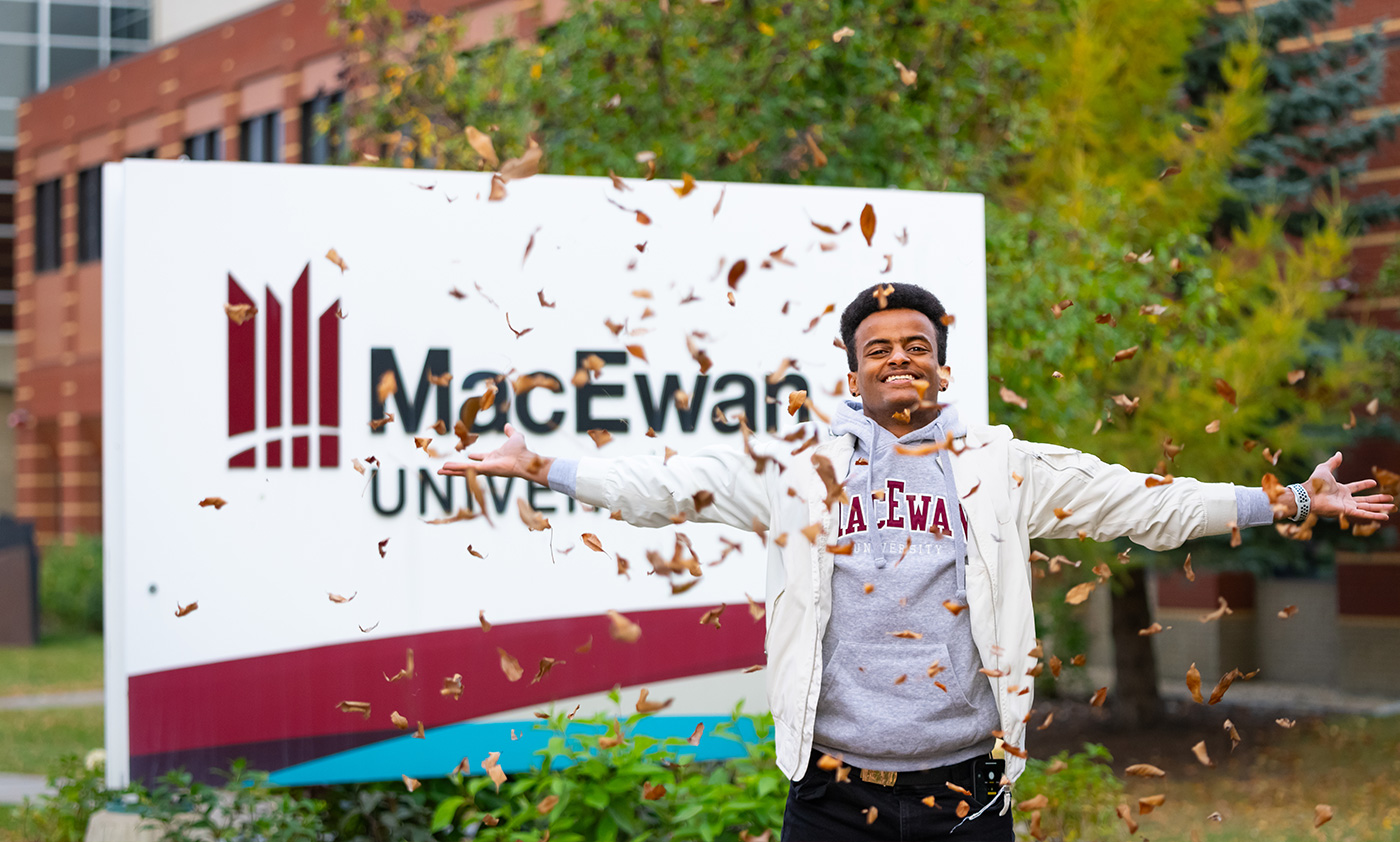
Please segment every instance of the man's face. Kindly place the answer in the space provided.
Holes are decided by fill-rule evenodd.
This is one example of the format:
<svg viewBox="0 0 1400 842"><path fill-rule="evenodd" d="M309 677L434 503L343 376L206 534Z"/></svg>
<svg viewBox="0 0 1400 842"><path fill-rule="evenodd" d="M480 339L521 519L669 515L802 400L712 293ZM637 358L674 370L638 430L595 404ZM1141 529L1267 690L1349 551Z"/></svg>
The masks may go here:
<svg viewBox="0 0 1400 842"><path fill-rule="evenodd" d="M921 312L907 309L892 309L875 312L861 322L854 334L857 369L847 375L852 395L860 396L866 414L894 433L896 426L906 432L920 428L937 417L939 370L935 328L929 318ZM933 406L921 408L919 392L913 380L925 380L929 385L925 401ZM910 409L909 421L895 421L895 413Z"/></svg>

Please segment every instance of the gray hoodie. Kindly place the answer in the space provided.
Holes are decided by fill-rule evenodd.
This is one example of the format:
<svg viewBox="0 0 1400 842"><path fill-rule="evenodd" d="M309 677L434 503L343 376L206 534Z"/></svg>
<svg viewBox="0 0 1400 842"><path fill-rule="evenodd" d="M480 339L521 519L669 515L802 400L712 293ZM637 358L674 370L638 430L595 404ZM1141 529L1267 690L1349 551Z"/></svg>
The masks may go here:
<svg viewBox="0 0 1400 842"><path fill-rule="evenodd" d="M945 441L948 432L959 438L966 430L950 407L928 426L897 439L864 414L860 402L848 401L838 407L831 431L836 435L853 434L857 442L846 485L852 503L839 506L836 544L852 542L852 553L834 556L832 613L824 638L822 684L817 708L814 743L818 750L841 755L853 766L888 771L909 771L946 765L989 752L996 743L990 732L1000 727L997 703L972 638L969 610L952 613L943 602L966 606L966 528L947 450L926 456L898 455L894 446Z"/></svg>

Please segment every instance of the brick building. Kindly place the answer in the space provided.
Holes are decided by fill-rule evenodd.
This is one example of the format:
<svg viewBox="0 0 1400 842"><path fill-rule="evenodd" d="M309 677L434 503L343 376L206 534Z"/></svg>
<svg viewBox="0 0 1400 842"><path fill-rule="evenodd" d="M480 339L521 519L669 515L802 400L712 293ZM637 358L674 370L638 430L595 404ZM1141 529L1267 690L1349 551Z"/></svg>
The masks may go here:
<svg viewBox="0 0 1400 842"><path fill-rule="evenodd" d="M16 431L14 480L19 518L34 523L40 544L101 531L101 163L136 157L324 163L331 157L327 138L315 134L312 120L340 96L341 45L328 33L329 15L322 0L293 0L265 6L25 99L18 108L18 149L15 162L15 404L26 420ZM564 0L539 6L512 1L431 0L415 4L428 13L471 10L469 41L479 43L495 36L497 26L521 36L564 14Z"/></svg>

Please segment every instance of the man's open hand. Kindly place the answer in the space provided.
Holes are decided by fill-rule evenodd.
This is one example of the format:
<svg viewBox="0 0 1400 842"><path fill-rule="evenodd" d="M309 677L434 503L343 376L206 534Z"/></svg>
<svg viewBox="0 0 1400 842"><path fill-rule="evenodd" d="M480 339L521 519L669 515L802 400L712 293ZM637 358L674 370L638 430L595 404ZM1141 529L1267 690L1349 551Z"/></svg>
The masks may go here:
<svg viewBox="0 0 1400 842"><path fill-rule="evenodd" d="M1385 521L1389 519L1388 513L1395 511L1394 498L1387 494L1375 494L1363 496L1352 496L1377 486L1376 480L1369 479L1343 484L1336 479L1335 473L1341 464L1343 455L1339 452L1316 467L1305 486L1311 498L1311 512L1321 517L1334 518L1345 516L1348 520L1365 521Z"/></svg>
<svg viewBox="0 0 1400 842"><path fill-rule="evenodd" d="M519 477L547 486L549 469L553 458L543 458L528 449L523 435L508 422L505 426L506 441L498 448L489 452L467 454L468 462L450 462L443 464L437 474L449 476L466 476L469 470L484 476Z"/></svg>

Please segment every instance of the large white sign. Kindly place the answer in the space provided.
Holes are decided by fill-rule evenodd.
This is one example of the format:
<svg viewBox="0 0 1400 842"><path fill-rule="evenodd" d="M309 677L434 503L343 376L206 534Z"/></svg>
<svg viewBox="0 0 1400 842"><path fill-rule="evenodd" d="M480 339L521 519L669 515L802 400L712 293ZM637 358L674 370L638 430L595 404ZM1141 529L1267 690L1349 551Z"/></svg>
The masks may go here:
<svg viewBox="0 0 1400 842"><path fill-rule="evenodd" d="M523 731L531 709L645 683L678 682L677 718L726 713L738 695L762 708L762 678L740 668L762 660L763 625L748 618L746 594L762 601L765 559L757 537L693 523L680 526L704 562L720 559L722 536L743 545L680 595L644 561L648 549L670 554L676 530L637 530L524 481L483 483L490 523L460 480L435 475L443 461L461 459L451 429L465 400L502 377L495 407L477 416L478 450L497 446L509 420L539 453L570 457L687 451L718 443L739 448L738 414L756 429L792 430L786 394L805 387L819 410L831 411L848 363L834 343L841 309L873 282L919 283L939 295L956 318L948 344L956 382L947 396L971 422L987 419L983 210L981 196L882 190L701 183L682 197L671 182L540 176L507 184L507 197L492 202L490 174L133 160L105 167L104 356L104 482L109 776L115 784L181 764L199 773L241 755L288 783L443 774L510 724ZM608 608L639 618L645 633L635 645L609 638ZM517 511L522 497L552 521L552 531L528 532ZM428 727L428 740L400 737L388 719L392 710ZM513 683L501 672L498 646L518 659L528 674ZM558 381L516 396L509 384L532 372ZM497 746L508 763L529 763L528 740ZM702 611L728 604L721 629L697 623ZM605 363L588 383L574 377L590 354ZM404 664L407 648L415 651L414 678L387 682ZM868 245L858 218L868 202L877 220ZM443 677L463 675L461 698L440 693ZM369 718L336 709L340 701L369 701ZM536 663L545 656L565 661L535 684ZM398 390L381 405L376 387L393 371ZM224 305L245 305L257 313L238 325ZM713 362L704 376L686 339ZM583 532L597 534L606 554L584 547ZM473 519L431 524L469 506ZM587 431L608 430L612 439L600 448ZM630 576L618 575L617 555L631 560Z"/></svg>

